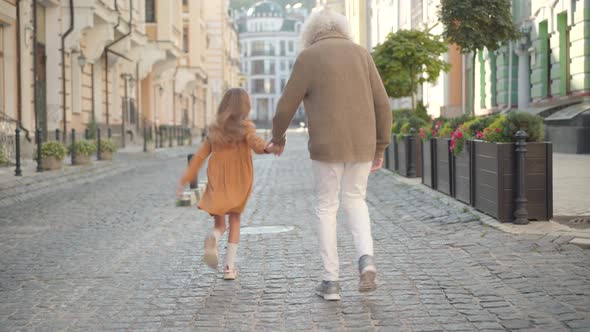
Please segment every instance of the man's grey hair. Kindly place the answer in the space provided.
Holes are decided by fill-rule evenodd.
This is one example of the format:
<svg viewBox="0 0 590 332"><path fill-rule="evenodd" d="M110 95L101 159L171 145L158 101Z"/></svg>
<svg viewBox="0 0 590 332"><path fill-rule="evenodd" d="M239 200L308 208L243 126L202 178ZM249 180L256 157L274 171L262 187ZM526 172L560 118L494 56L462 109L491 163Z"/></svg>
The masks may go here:
<svg viewBox="0 0 590 332"><path fill-rule="evenodd" d="M321 7L314 10L310 16L307 19L303 26L300 41L303 50L313 44L320 35L331 32L339 34L348 39L352 39L350 33L349 25L346 17L326 7Z"/></svg>

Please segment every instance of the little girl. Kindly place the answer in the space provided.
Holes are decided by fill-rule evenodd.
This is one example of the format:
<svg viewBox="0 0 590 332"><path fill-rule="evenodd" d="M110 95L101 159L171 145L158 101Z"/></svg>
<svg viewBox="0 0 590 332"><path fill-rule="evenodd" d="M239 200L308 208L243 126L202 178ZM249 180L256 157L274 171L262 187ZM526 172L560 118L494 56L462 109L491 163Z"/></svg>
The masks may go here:
<svg viewBox="0 0 590 332"><path fill-rule="evenodd" d="M224 265L224 280L235 280L236 272L234 263L240 235L240 216L245 207L252 189L253 181L253 167L251 150L258 154L266 153L265 149L266 143L256 135L253 123L248 120L250 109L250 99L248 94L244 89L234 88L226 92L219 106L215 123L209 127L209 134L204 144L193 158L181 179L177 189L177 195L182 193L187 183L194 179L207 157L211 156L207 167L208 182L206 191L199 203L199 209L204 210L214 217L215 226L208 234L205 239L205 247L204 260L209 267L216 269L218 264L218 242L220 237L226 230L226 214L229 218L229 230L228 245Z"/></svg>

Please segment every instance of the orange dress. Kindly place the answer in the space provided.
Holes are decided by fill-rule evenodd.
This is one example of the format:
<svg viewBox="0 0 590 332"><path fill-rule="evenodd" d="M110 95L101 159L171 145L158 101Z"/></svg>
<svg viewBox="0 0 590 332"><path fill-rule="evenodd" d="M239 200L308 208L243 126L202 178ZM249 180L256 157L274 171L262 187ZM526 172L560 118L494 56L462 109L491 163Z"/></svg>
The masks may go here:
<svg viewBox="0 0 590 332"><path fill-rule="evenodd" d="M252 151L258 154L263 154L266 144L253 130L249 130L243 141L233 144L211 144L208 139L193 157L181 180L185 185L195 178L206 159L210 156L207 172L208 182L206 190L199 203L198 207L212 215L222 216L231 213L242 213L246 205L253 186L253 172Z"/></svg>

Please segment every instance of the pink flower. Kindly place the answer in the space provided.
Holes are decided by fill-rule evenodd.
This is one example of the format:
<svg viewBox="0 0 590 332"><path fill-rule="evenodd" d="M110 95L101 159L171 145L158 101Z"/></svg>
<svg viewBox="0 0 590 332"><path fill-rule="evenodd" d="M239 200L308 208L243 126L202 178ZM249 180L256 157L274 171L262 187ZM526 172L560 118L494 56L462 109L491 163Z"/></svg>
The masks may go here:
<svg viewBox="0 0 590 332"><path fill-rule="evenodd" d="M439 120L436 124L435 128L437 129L441 127L442 125L442 121Z"/></svg>
<svg viewBox="0 0 590 332"><path fill-rule="evenodd" d="M456 136L458 139L462 139L463 138L463 134L462 132L458 130L456 133Z"/></svg>
<svg viewBox="0 0 590 332"><path fill-rule="evenodd" d="M501 132L500 128L496 128L495 131L496 133L500 133Z"/></svg>
<svg viewBox="0 0 590 332"><path fill-rule="evenodd" d="M484 137L484 133L480 131L477 131L476 134L476 138L479 139L483 139Z"/></svg>

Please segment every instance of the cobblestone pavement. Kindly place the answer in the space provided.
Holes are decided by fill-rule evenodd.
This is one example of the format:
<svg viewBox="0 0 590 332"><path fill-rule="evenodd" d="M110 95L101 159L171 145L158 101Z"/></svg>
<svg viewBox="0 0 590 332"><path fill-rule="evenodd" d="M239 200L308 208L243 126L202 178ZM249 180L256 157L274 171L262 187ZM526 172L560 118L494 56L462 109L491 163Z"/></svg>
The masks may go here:
<svg viewBox="0 0 590 332"><path fill-rule="evenodd" d="M554 153L553 158L554 168L553 172L554 176L554 216L590 216L590 204L587 203L590 196L590 175L588 171L590 164L590 155L582 155Z"/></svg>
<svg viewBox="0 0 590 332"><path fill-rule="evenodd" d="M0 209L0 331L32 330L37 331L71 330L80 331L116 330L215 331L345 330L352 331L489 331L496 330L549 331L590 331L590 253L556 238L527 235L510 235L480 224L476 214L437 199L425 190L409 186L385 171L372 175L368 196L373 222L380 287L374 294L362 295L356 291L357 275L351 236L341 221L339 238L343 298L341 302L325 302L312 293L322 270L313 226L310 168L303 134L290 136L288 149L281 159L266 155L255 159L255 190L243 220L244 227L285 225L294 227L292 231L278 234L244 235L238 252L239 279L233 282L222 281L220 273L209 270L201 261L202 239L211 223L206 215L191 208L174 207L173 190L179 174L186 164L185 157L145 164L86 186L69 188Z"/></svg>

